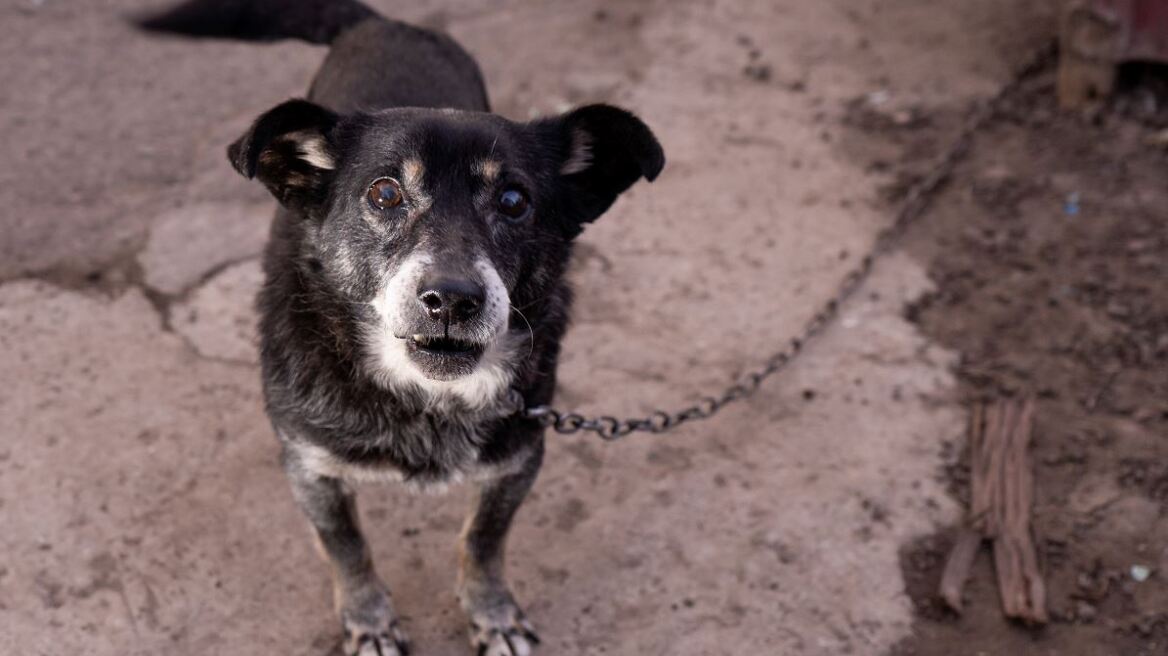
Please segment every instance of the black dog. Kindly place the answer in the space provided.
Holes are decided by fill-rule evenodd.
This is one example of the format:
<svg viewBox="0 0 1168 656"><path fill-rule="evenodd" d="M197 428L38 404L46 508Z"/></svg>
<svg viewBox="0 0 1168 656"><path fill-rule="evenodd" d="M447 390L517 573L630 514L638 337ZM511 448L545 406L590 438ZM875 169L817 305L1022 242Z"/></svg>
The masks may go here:
<svg viewBox="0 0 1168 656"><path fill-rule="evenodd" d="M641 176L653 181L664 165L664 154L650 130L632 114L607 105L586 106L558 117L518 124L490 113L482 77L472 57L446 36L383 18L354 0L195 0L141 24L148 29L190 35L262 40L297 38L332 46L305 100L291 100L264 113L228 151L231 164L247 178L258 178L280 202L265 255L266 283L260 295L263 382L269 416L283 445L283 467L333 569L346 654L404 655L407 643L358 525L350 482L393 479L425 487L467 479L479 484L478 500L464 527L457 591L470 622L471 644L481 656L525 656L538 641L503 579L504 541L513 517L536 477L543 455L542 427L515 414L514 390L530 405L549 403L571 298L564 276L574 237Z"/></svg>

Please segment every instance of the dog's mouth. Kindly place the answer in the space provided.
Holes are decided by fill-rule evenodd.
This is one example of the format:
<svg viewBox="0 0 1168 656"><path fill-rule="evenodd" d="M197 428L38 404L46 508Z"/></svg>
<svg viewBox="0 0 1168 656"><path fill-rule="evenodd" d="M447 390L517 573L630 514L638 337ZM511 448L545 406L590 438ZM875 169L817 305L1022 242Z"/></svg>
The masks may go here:
<svg viewBox="0 0 1168 656"><path fill-rule="evenodd" d="M472 373L486 348L484 344L460 338L414 334L405 339L407 351L411 359L422 371L428 377L439 380L450 380Z"/></svg>
<svg viewBox="0 0 1168 656"><path fill-rule="evenodd" d="M481 354L484 345L472 341L442 336L431 336L416 334L411 336L408 344L411 348L431 354L445 356L458 356L470 354Z"/></svg>

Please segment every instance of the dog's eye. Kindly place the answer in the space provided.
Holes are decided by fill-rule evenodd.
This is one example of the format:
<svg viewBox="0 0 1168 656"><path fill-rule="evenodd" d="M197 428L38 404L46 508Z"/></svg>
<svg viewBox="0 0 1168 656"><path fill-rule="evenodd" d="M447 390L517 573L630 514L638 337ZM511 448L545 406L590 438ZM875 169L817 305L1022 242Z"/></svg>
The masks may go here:
<svg viewBox="0 0 1168 656"><path fill-rule="evenodd" d="M376 208L384 210L393 208L397 206L402 202L403 198L400 185L397 180L390 178L381 178L374 181L370 186L367 193L367 197L370 203Z"/></svg>
<svg viewBox="0 0 1168 656"><path fill-rule="evenodd" d="M529 208L529 199L521 190L511 188L503 191L498 198L498 207L500 212L505 216L513 220L521 219L525 217Z"/></svg>

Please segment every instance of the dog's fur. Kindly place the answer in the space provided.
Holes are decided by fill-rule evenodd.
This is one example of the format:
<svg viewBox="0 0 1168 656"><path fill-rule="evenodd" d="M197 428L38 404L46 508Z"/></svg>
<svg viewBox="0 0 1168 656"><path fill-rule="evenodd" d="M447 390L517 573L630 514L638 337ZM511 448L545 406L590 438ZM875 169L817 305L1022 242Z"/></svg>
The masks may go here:
<svg viewBox="0 0 1168 656"><path fill-rule="evenodd" d="M489 656L525 656L538 641L503 580L503 543L513 516L536 477L544 451L540 425L515 415L515 392L530 406L550 402L571 296L564 277L573 238L639 178L655 179L665 163L662 150L647 126L623 109L591 105L557 117L519 124L490 113L482 77L472 57L446 36L381 17L354 0L196 0L141 22L146 29L197 36L261 40L296 38L332 46L305 100L291 100L264 113L229 150L230 162L247 178L258 178L280 202L264 261L266 280L260 299L263 380L268 413L283 446L283 462L297 500L309 518L333 570L346 654L405 654L406 641L358 526L351 482L393 478L423 488L470 478L481 490L463 531L458 593L470 621L472 647ZM392 177L401 189L401 204L384 209L369 201L372 182ZM521 216L507 217L499 205L508 189L527 195L530 209Z"/></svg>

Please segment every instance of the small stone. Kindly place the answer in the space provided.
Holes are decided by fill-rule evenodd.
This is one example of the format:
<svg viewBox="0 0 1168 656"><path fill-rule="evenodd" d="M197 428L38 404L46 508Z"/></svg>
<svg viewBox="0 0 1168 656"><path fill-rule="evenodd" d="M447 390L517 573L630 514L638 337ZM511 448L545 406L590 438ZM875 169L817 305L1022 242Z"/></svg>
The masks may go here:
<svg viewBox="0 0 1168 656"><path fill-rule="evenodd" d="M1157 132L1151 135L1147 139L1147 144L1155 146L1168 146L1168 128Z"/></svg>
<svg viewBox="0 0 1168 656"><path fill-rule="evenodd" d="M1138 565L1132 565L1130 569L1130 575L1133 580L1139 583L1147 581L1151 574L1150 568L1146 566L1136 564Z"/></svg>
<svg viewBox="0 0 1168 656"><path fill-rule="evenodd" d="M770 64L760 63L753 63L743 67L743 74L747 77L757 82L766 82L771 79L773 72Z"/></svg>
<svg viewBox="0 0 1168 656"><path fill-rule="evenodd" d="M914 122L915 118L914 112L907 110L899 110L892 113L891 119L894 124L898 126L906 126Z"/></svg>

